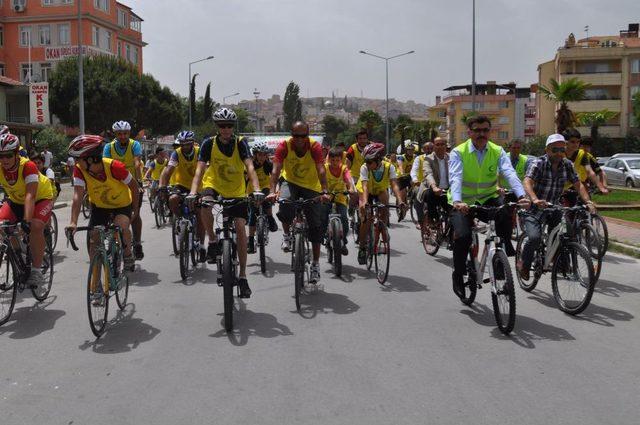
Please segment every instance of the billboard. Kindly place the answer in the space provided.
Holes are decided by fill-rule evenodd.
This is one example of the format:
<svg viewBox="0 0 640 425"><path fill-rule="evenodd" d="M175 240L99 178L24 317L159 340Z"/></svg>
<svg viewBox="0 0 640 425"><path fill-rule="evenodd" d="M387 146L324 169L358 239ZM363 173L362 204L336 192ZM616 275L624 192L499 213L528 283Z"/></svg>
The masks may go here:
<svg viewBox="0 0 640 425"><path fill-rule="evenodd" d="M47 82L40 83L35 83L29 84L30 120L31 124L46 125L50 125L49 102L49 86Z"/></svg>
<svg viewBox="0 0 640 425"><path fill-rule="evenodd" d="M279 144L283 141L287 140L291 136L287 135L275 135L271 136L246 136L251 147L254 143L261 142L265 142L272 152L274 151ZM310 135L310 138L318 143L322 143L324 136L322 135Z"/></svg>

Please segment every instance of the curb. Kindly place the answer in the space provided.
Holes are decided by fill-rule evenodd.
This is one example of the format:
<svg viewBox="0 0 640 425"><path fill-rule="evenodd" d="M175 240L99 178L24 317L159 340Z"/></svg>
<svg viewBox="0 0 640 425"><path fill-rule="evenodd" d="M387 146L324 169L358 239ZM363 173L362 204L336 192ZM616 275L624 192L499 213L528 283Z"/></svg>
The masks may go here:
<svg viewBox="0 0 640 425"><path fill-rule="evenodd" d="M614 210L627 210L640 209L640 204L623 204L617 205L597 204L596 202L596 208L599 210L609 211Z"/></svg>
<svg viewBox="0 0 640 425"><path fill-rule="evenodd" d="M603 216L606 222L609 222L623 226L632 228L640 230L640 223L630 221L611 217L605 216Z"/></svg>
<svg viewBox="0 0 640 425"><path fill-rule="evenodd" d="M635 246L626 244L612 240L611 240L609 245L610 247L610 251L630 256L635 258L640 259L640 247Z"/></svg>

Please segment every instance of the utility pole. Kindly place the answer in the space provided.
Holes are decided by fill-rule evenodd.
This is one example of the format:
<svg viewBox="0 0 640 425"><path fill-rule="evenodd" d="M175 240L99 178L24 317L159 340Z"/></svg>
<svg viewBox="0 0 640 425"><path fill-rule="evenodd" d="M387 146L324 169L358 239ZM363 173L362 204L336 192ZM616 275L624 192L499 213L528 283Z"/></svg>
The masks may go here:
<svg viewBox="0 0 640 425"><path fill-rule="evenodd" d="M83 64L82 39L82 28L81 1L77 0L77 12L78 26L77 30L78 40L78 91L79 117L79 126L80 134L85 134L85 122L84 105Z"/></svg>

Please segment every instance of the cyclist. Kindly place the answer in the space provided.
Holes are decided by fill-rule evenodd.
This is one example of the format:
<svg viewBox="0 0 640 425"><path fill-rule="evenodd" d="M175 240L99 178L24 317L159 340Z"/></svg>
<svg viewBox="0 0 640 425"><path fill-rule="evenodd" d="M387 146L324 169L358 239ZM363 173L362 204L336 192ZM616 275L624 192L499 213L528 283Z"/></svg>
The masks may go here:
<svg viewBox="0 0 640 425"><path fill-rule="evenodd" d="M167 165L168 161L166 157L165 152L163 147L157 147L155 151L155 155L153 160L151 161L144 177L146 181L147 180L151 180L151 195L155 197L159 184L160 177L164 169Z"/></svg>
<svg viewBox="0 0 640 425"><path fill-rule="evenodd" d="M320 143L309 138L309 127L307 123L300 121L293 124L290 138L280 143L275 152L274 161L274 167L270 182L270 194L266 199L274 203L278 196L285 200L312 199L320 197L320 202L328 202L326 171ZM305 207L305 214L309 228L308 238L312 245L312 261L309 282L313 284L318 283L320 279L319 261L322 239L325 232L324 225L323 206L316 203ZM294 218L295 210L292 205L282 204L277 215L283 223L283 234L282 249L286 252L291 251L292 239L290 235L290 227ZM276 194L276 186L282 172L283 178L280 187L280 192Z"/></svg>
<svg viewBox="0 0 640 425"><path fill-rule="evenodd" d="M603 186L608 187L608 182L606 177L606 173L604 172L594 156L593 157L592 151L593 139L588 136L582 138L580 144L580 148L585 151L588 157L590 165L597 176L600 180Z"/></svg>
<svg viewBox="0 0 640 425"><path fill-rule="evenodd" d="M107 225L113 222L122 229L124 242L125 266L129 267L133 265L135 260L132 254L131 246L132 238L130 228L131 220L140 213L139 201L140 193L138 184L122 162L109 158L103 157L102 137L95 135L80 135L73 140L68 149L69 155L75 158L76 164L74 170L74 193L72 202L70 223L67 229L75 232L83 198L86 190L92 206L89 226ZM91 237L91 248L98 242L94 233ZM94 251L90 248L90 255Z"/></svg>
<svg viewBox="0 0 640 425"><path fill-rule="evenodd" d="M362 153L364 149L370 142L368 136L367 128L360 128L357 132L355 136L356 141L348 149L346 153L346 163L355 182L357 182L360 173L360 169L364 163Z"/></svg>
<svg viewBox="0 0 640 425"><path fill-rule="evenodd" d="M434 141L433 153L426 156L423 165L423 172L424 178L422 185L426 190L424 201L427 211L427 222L432 225L434 223L433 219L436 214L436 207L439 203L447 212L449 208L446 194L449 187L449 171L448 164L450 159L447 150L447 143L444 138L438 137Z"/></svg>
<svg viewBox="0 0 640 425"><path fill-rule="evenodd" d="M413 166L416 151L416 147L410 139L404 140L405 153L397 156L398 168L397 167L398 178L398 184L400 191L401 198L397 199L397 202L404 203L406 202L407 189L412 185L412 179L410 173ZM404 214L400 214L400 217L404 217Z"/></svg>
<svg viewBox="0 0 640 425"><path fill-rule="evenodd" d="M48 179L40 173L34 163L19 155L20 143L18 137L8 132L6 132L0 136L0 185L8 198L0 208L0 221L8 221L12 223L20 222L23 231L29 235L29 244L32 262L30 275L26 283L29 287L40 287L44 283L41 271L45 246L44 229L51 216L53 192Z"/></svg>
<svg viewBox="0 0 640 425"><path fill-rule="evenodd" d="M512 139L508 145L509 152L508 156L515 171L520 181L524 181L524 179L526 172L533 162L534 158L521 154L522 146L522 141L518 139ZM509 185L505 178L501 176L499 182L500 188L509 189Z"/></svg>
<svg viewBox="0 0 640 425"><path fill-rule="evenodd" d="M381 143L372 143L364 149L363 156L365 162L360 171L360 177L356 186L359 196L359 211L361 223L359 231L359 241L358 264L366 264L366 253L365 249L366 235L368 229L371 224L371 217L365 222L366 214L366 206L376 200L385 205L389 204L389 196L388 189L391 187L397 199L400 199L400 190L395 166L384 160L385 146ZM386 210L382 209L380 212L381 219L386 222L388 219ZM400 203L400 207L404 207L404 203Z"/></svg>
<svg viewBox="0 0 640 425"><path fill-rule="evenodd" d="M498 183L498 175L502 174L507 180L518 199L522 199L522 206L528 206L523 187L504 150L500 146L488 140L492 122L485 116L476 116L467 121L469 139L450 151L449 174L450 185L447 199L454 209L451 214L451 221L454 232L453 250L454 270L452 274L453 289L457 296L464 295L464 275L466 271L466 261L471 241L472 218L469 214L469 206L478 203L484 206L499 206L504 202L499 198ZM511 242L512 218L510 211L502 210L495 218L497 234L505 244L505 252L510 256L514 255L515 251ZM475 216L482 221L487 221L487 214L480 210Z"/></svg>
<svg viewBox="0 0 640 425"><path fill-rule="evenodd" d="M328 192L343 192L348 191L352 196L356 194L355 186L348 167L343 162L343 150L334 146L329 152L329 161L325 164ZM348 227L348 198L342 194L337 194L334 199L337 211L341 216L343 235L342 255L348 255L347 243ZM325 222L328 222L328 216L332 210L330 206L326 209Z"/></svg>
<svg viewBox="0 0 640 425"><path fill-rule="evenodd" d="M422 146L422 154L415 157L413 161L410 173L412 184L414 188L418 188L424 179L424 161L427 155L431 154L433 151L433 142L425 142ZM424 218L424 205L420 202L414 202L413 206L416 212L418 224L415 227L420 228Z"/></svg>
<svg viewBox="0 0 640 425"><path fill-rule="evenodd" d="M203 200L212 199L219 196L225 199L243 198L246 194L245 169L253 190L254 199L259 202L264 198L254 167L249 146L245 138L233 135L233 131L238 117L232 109L220 108L213 115L213 119L218 129L218 135L205 139L202 144L199 153L197 166L190 193L189 199L194 200L202 183ZM224 214L234 219L237 239L237 247L239 266L239 273L238 284L241 298L250 298L251 292L246 276L247 244L246 224L248 212L247 203L242 203L225 209ZM213 230L213 216L210 208L201 208L200 213L210 242L217 240ZM210 260L215 261L217 254L217 245L210 245L212 249Z"/></svg>
<svg viewBox="0 0 640 425"><path fill-rule="evenodd" d="M253 163L258 179L260 188L264 195L269 195L270 178L273 168L273 163L269 160L268 155L270 151L266 143L262 141L257 143L252 147L253 159ZM255 206L251 205L249 209L249 230L248 253L252 254L256 252L255 245L256 222L258 210ZM270 232L276 232L278 228L276 221L272 214L271 206L264 205ZM251 187L247 181L247 194L251 194Z"/></svg>
<svg viewBox="0 0 640 425"><path fill-rule="evenodd" d="M549 204L557 204L561 198L564 188L567 183L578 193L592 213L596 211L594 205L590 200L585 187L581 185L571 160L565 157L567 143L561 134L553 134L548 137L546 143L545 154L536 160L528 170L524 182L524 188L532 203L532 208L524 217L524 230L527 236L527 241L523 247L522 258L516 266L518 272L524 281L528 280L530 276L530 269L534 253L541 243L542 226L547 223L550 229L554 227L560 222L562 217L559 211L551 215L544 215L544 208Z"/></svg>
<svg viewBox="0 0 640 425"><path fill-rule="evenodd" d="M115 139L104 146L103 157L115 159L123 163L127 169L139 186L139 190L142 194L142 175L141 171L143 167L141 159L142 153L142 148L140 143L130 138L131 126L127 121L117 121L112 126L112 130L115 135ZM139 214L132 215L131 226L133 231L134 245L134 253L136 260L142 260L144 257L141 241L142 225L142 221ZM142 204L143 197L138 195L137 199L140 205L137 208L139 209Z"/></svg>
<svg viewBox="0 0 640 425"><path fill-rule="evenodd" d="M35 163L35 164L41 174L45 175L48 179L52 187L53 196L52 201L53 203L59 194L61 189L59 184L56 180L55 172L50 168L45 166L45 158L43 153L33 155L30 159Z"/></svg>
<svg viewBox="0 0 640 425"><path fill-rule="evenodd" d="M604 194L608 194L608 190L597 177L590 164L588 155L584 150L579 148L581 140L581 135L579 131L574 128L569 128L562 133L567 142L566 151L566 157L572 161L576 172L581 182L586 185L588 180ZM571 183L567 182L565 185L565 190L570 189ZM575 199L575 195L573 194L569 197Z"/></svg>

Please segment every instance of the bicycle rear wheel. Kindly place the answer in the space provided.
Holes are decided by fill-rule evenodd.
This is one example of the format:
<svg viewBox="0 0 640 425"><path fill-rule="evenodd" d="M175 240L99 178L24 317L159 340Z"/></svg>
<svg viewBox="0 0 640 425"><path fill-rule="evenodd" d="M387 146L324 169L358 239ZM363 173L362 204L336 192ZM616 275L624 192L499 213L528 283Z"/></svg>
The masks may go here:
<svg viewBox="0 0 640 425"><path fill-rule="evenodd" d="M429 225L426 218L423 221L421 228L421 238L423 247L426 253L431 256L435 256L438 251L440 246L440 242L442 238L441 233L441 225L433 226Z"/></svg>
<svg viewBox="0 0 640 425"><path fill-rule="evenodd" d="M375 270L378 283L383 284L385 283L388 277L390 262L390 244L388 230L383 222L379 222L375 238L375 257L374 255Z"/></svg>
<svg viewBox="0 0 640 425"><path fill-rule="evenodd" d="M597 214L591 214L591 223L600 239L603 250L603 255L608 251L609 243L609 239L608 228L606 222L603 217Z"/></svg>
<svg viewBox="0 0 640 425"><path fill-rule="evenodd" d="M267 227L265 218L262 216L258 216L256 224L257 245L258 245L260 268L262 274L266 273L266 245L268 228Z"/></svg>
<svg viewBox="0 0 640 425"><path fill-rule="evenodd" d="M7 254L6 247L0 248L0 325L1 325L7 322L11 315L15 305L17 294L16 276L14 267Z"/></svg>
<svg viewBox="0 0 640 425"><path fill-rule="evenodd" d="M534 263L532 263L532 267L533 274L530 273L529 280L524 280L520 274L520 273L516 271L516 276L520 287L527 292L531 292L536 287L539 280L541 276L540 270L534 265L538 256L537 249L534 253ZM515 258L516 264L521 260L522 256L522 252L524 245L528 239L526 233L521 233L517 243L516 250Z"/></svg>
<svg viewBox="0 0 640 425"><path fill-rule="evenodd" d="M331 243L333 252L333 264L334 274L339 277L341 276L342 272L342 237L343 233L342 224L340 220L333 220L332 225L332 239Z"/></svg>
<svg viewBox="0 0 640 425"><path fill-rule="evenodd" d="M516 301L513 280L508 258L505 252L497 249L492 259L493 273L495 280L495 285L492 289L491 295L495 320L501 332L506 335L510 333L514 328L516 316Z"/></svg>
<svg viewBox="0 0 640 425"><path fill-rule="evenodd" d="M223 286L224 312L224 326L226 331L229 332L233 329L233 306L234 302L233 297L233 288L235 276L233 274L231 240L225 238L222 242L222 264Z"/></svg>
<svg viewBox="0 0 640 425"><path fill-rule="evenodd" d="M120 310L124 310L127 304L129 285L129 279L124 266L124 255L123 246L121 242L122 238L121 232L118 232L118 239L115 243L115 245L112 249L112 258L111 256L113 274L113 278L117 283L115 289L116 302Z"/></svg>
<svg viewBox="0 0 640 425"><path fill-rule="evenodd" d="M91 330L96 337L100 337L104 331L107 323L109 296L105 291L105 287L108 287L110 279L110 273L108 267L105 267L101 253L96 253L91 260L87 282L87 302L89 322Z"/></svg>
<svg viewBox="0 0 640 425"><path fill-rule="evenodd" d="M189 231L187 226L183 226L185 227L181 230L180 242L179 259L179 265L180 275L183 281L188 278L189 272L189 262L191 239L191 235Z"/></svg>
<svg viewBox="0 0 640 425"><path fill-rule="evenodd" d="M164 214L163 214L161 205L157 205L154 212L154 217L157 228L161 228L163 223L164 218Z"/></svg>
<svg viewBox="0 0 640 425"><path fill-rule="evenodd" d="M462 294L458 295L463 304L470 305L474 302L478 288L477 285L478 278L475 266L474 244L477 250L478 244L478 238L477 234L474 234L474 238L472 246L470 248L466 266L467 274L467 279L464 283Z"/></svg>
<svg viewBox="0 0 640 425"><path fill-rule="evenodd" d="M375 234L373 222L369 227L369 231L367 233L367 237L368 239L366 244L367 262L367 270L371 270L374 261L375 251Z"/></svg>
<svg viewBox="0 0 640 425"><path fill-rule="evenodd" d="M38 288L32 288L31 290L34 298L40 302L44 301L48 296L51 289L54 273L54 269L53 250L51 246L51 237L45 239L45 249L42 264L40 268L43 278L43 284ZM45 233L50 230L45 229Z"/></svg>
<svg viewBox="0 0 640 425"><path fill-rule="evenodd" d="M553 265L551 278L553 294L556 301L559 307L563 312L574 315L583 311L589 304L594 291L595 281L593 267L591 258L585 247L578 243L574 242L570 242L561 247Z"/></svg>
<svg viewBox="0 0 640 425"><path fill-rule="evenodd" d="M304 288L305 264L305 245L304 236L300 233L296 233L294 237L294 271L295 283L294 281L295 302L297 311L300 312L301 308L300 296Z"/></svg>

